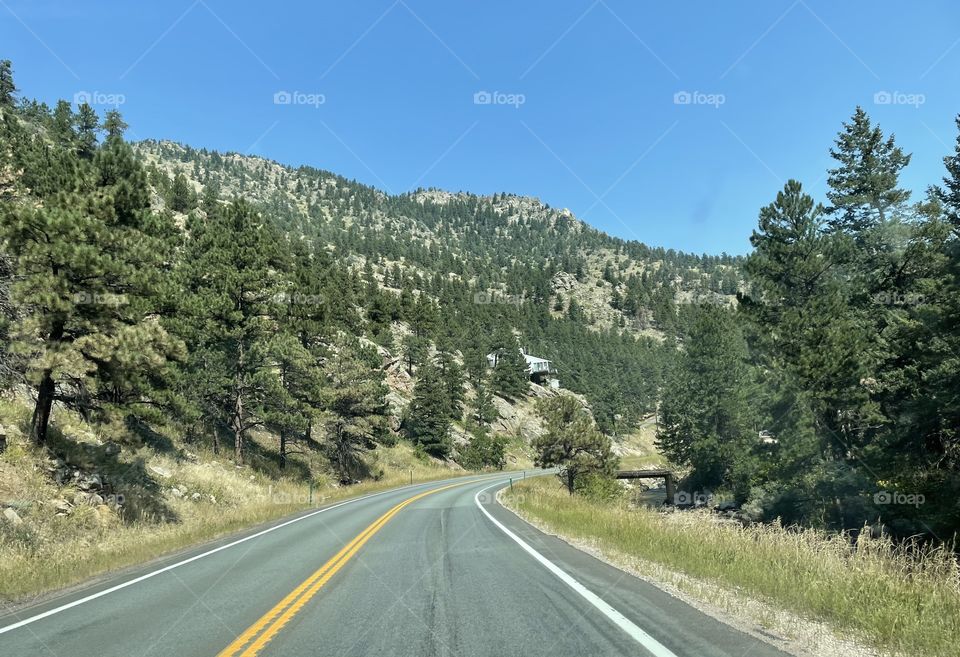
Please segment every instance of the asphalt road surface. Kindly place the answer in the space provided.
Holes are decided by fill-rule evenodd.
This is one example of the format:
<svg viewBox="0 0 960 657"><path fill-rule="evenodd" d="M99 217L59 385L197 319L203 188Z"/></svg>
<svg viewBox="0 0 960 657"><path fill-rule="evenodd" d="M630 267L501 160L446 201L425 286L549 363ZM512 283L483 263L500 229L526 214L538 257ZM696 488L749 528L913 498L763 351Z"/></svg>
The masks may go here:
<svg viewBox="0 0 960 657"><path fill-rule="evenodd" d="M392 655L462 657L629 655L667 657L786 657L783 653L704 614L653 587L530 527L494 502L494 491L508 484L507 474L410 486L314 510L111 577L37 605L0 616L0 654L4 657L280 657Z"/></svg>

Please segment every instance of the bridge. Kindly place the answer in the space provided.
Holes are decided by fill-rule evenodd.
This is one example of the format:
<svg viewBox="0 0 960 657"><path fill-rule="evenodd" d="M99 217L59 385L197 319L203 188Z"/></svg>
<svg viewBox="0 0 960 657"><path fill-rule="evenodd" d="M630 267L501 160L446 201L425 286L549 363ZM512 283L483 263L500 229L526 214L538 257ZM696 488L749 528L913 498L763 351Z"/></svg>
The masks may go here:
<svg viewBox="0 0 960 657"><path fill-rule="evenodd" d="M621 470L616 473L616 479L642 479L661 478L665 480L666 496L666 504L673 504L675 493L675 477L673 471L666 469L648 469L644 470Z"/></svg>

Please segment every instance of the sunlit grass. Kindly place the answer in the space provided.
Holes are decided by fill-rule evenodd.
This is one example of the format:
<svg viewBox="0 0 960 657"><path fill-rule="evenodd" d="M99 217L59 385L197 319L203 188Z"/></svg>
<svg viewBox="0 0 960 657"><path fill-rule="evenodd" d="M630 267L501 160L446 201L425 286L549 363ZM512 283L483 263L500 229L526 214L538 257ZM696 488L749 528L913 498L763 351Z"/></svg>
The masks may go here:
<svg viewBox="0 0 960 657"><path fill-rule="evenodd" d="M253 487L221 471L216 479L216 488L231 497L242 497L242 490L250 490L249 499L227 505L181 500L173 505L180 516L176 522L137 522L125 524L110 516L103 517L92 507L78 506L70 516L55 516L50 509L37 509L33 512L23 512L24 523L16 527L0 522L0 600L9 601L68 586L104 573L145 562L171 552L316 506L380 491L410 483L410 474L409 469L390 473L380 480L339 488L320 488L314 491L313 506L309 502L309 486L279 482ZM421 467L413 469L413 482L417 483L474 474ZM197 476L179 478L199 484Z"/></svg>
<svg viewBox="0 0 960 657"><path fill-rule="evenodd" d="M108 572L130 566L302 510L403 485L476 474L418 456L409 443L377 449L369 455L370 469L378 479L350 486L335 486L329 473L315 472L312 496L308 480L292 472L281 477L276 470L234 467L227 456L219 457L200 447L189 460L176 453L161 453L144 446L125 446L119 461L111 466L120 471L142 462L142 473L137 478L144 509L136 518L122 518L114 506L75 504L68 515L57 514L56 501L71 500L80 491L72 482L58 485L44 467L51 462L49 453L30 444L21 433L11 437L6 451L0 455L0 507L13 507L22 521L17 525L0 517L0 601L13 601L69 586ZM103 473L111 464L97 452L83 452L83 445L106 439L73 415L61 412L55 441L59 450L73 450L94 460L87 465L90 471ZM0 399L0 424L25 428L30 412L22 403ZM165 475L158 475L151 467L160 468ZM127 512L134 505L127 499ZM59 438L61 431L71 439ZM183 492L174 496L173 487Z"/></svg>
<svg viewBox="0 0 960 657"><path fill-rule="evenodd" d="M955 557L948 549L897 545L886 539L872 539L863 534L853 546L849 537L812 530L789 530L778 526L723 523L707 512L662 513L654 510L630 508L626 503L599 503L566 494L551 477L526 481L505 494L505 501L524 515L542 521L551 531L575 539L585 539L705 581L727 587L809 618L819 620L876 647L901 654L940 657L956 654L960 643L960 571Z"/></svg>

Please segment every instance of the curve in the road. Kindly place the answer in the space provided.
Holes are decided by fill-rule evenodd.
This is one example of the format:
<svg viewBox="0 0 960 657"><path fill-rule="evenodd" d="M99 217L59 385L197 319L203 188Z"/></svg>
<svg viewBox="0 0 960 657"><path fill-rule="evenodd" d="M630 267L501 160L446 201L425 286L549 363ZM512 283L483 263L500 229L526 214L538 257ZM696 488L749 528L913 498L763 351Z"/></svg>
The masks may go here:
<svg viewBox="0 0 960 657"><path fill-rule="evenodd" d="M363 546L376 533L394 516L407 506L420 499L439 492L477 481L471 480L456 483L426 491L413 496L397 504L361 532L328 561L255 623L242 633L229 645L219 653L218 657L255 657L262 649L319 591Z"/></svg>
<svg viewBox="0 0 960 657"><path fill-rule="evenodd" d="M238 657L259 651L258 657L301 657L314 654L458 657L491 657L509 654L560 657L651 655L669 657L787 657L771 645L704 614L667 593L536 529L499 505L490 492L509 483L510 472L405 487L346 501L210 544L101 580L27 608L0 615L0 657L122 657L211 656L225 653Z"/></svg>

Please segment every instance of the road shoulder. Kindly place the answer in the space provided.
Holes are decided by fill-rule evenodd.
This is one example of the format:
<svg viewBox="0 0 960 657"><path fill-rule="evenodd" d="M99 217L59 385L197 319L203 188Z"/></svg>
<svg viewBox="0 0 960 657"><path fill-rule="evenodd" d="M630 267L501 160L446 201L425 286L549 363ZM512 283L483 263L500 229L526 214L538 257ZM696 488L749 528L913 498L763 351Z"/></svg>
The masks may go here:
<svg viewBox="0 0 960 657"><path fill-rule="evenodd" d="M824 623L804 618L757 599L747 597L740 593L666 568L658 564L591 541L556 533L545 523L534 517L526 517L502 499L502 488L497 491L494 504L489 508L498 510L497 519L516 531L531 536L534 532L561 542L573 549L639 580L680 601L715 620L784 653L798 657L846 657L851 654L860 657L885 657L882 653L853 640L840 636Z"/></svg>

